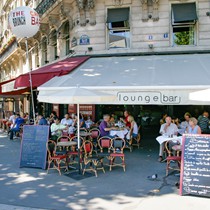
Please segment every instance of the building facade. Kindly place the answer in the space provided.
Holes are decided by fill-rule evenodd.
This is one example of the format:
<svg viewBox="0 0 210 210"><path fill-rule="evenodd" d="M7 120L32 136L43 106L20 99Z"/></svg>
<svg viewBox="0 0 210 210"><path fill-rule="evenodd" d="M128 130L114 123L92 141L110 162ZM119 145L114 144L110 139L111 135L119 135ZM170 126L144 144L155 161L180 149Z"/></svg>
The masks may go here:
<svg viewBox="0 0 210 210"><path fill-rule="evenodd" d="M127 55L132 54L140 55L149 54L189 53L198 52L210 52L210 2L206 0L105 0L20 0L15 1L9 0L1 0L0 5L0 76L1 82L9 81L31 70L35 70L41 67L66 58L84 55L99 56ZM11 32L8 27L8 15L11 10L18 6L22 6L27 5L32 7L39 13L41 20L40 31L33 37L28 39L29 45L29 60L30 70L26 62L26 55L25 40L16 38ZM2 102L12 98L13 105L10 105L9 111L22 108L21 112L29 112L30 104L28 98L28 92L19 94L14 91L11 96L3 96ZM14 99L18 101L16 105Z"/></svg>

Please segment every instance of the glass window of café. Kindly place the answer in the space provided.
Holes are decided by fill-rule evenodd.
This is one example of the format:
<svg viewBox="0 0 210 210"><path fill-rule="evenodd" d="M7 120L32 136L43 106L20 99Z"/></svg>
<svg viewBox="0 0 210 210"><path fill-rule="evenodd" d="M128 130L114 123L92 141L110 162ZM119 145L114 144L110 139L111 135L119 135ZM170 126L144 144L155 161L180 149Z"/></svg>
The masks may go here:
<svg viewBox="0 0 210 210"><path fill-rule="evenodd" d="M172 39L173 46L196 45L196 20L197 22L196 4L194 3L184 3L182 4L172 4L172 36L173 34Z"/></svg>
<svg viewBox="0 0 210 210"><path fill-rule="evenodd" d="M54 54L54 59L55 61L58 57L58 53L57 55L58 52L57 47L57 32L58 31L54 30L50 32L49 37L49 44L52 48L53 51L52 51Z"/></svg>
<svg viewBox="0 0 210 210"><path fill-rule="evenodd" d="M118 8L114 9L108 9L107 12L107 45L108 49L117 48L130 48L130 30L129 17L129 13L130 9L128 8Z"/></svg>

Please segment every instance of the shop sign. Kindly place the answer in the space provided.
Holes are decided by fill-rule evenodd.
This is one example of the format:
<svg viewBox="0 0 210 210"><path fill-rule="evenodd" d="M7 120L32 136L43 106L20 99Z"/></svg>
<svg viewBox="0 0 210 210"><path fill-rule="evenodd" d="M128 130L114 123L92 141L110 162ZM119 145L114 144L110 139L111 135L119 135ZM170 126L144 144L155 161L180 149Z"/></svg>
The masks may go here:
<svg viewBox="0 0 210 210"><path fill-rule="evenodd" d="M89 45L90 44L90 40L89 36L85 35L83 35L80 37L80 40L79 44L82 45Z"/></svg>
<svg viewBox="0 0 210 210"><path fill-rule="evenodd" d="M77 46L77 38L75 37L73 37L71 41L71 47L73 47Z"/></svg>
<svg viewBox="0 0 210 210"><path fill-rule="evenodd" d="M118 92L117 97L119 102L123 104L160 104L171 104L176 105L181 104L182 100L182 96L180 95L176 92L162 92L156 91L158 92L148 91L140 91L138 92Z"/></svg>

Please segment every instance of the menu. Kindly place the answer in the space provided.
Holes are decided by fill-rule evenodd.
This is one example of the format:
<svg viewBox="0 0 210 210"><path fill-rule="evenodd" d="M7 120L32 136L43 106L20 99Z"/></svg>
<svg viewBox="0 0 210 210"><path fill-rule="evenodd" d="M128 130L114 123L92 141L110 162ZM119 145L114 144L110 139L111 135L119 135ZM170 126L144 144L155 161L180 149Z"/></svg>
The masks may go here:
<svg viewBox="0 0 210 210"><path fill-rule="evenodd" d="M20 167L30 167L46 169L46 162L47 152L46 145L49 138L49 126L45 126L41 125L41 126L28 125L24 125L23 128L23 135L21 144L20 163Z"/></svg>
<svg viewBox="0 0 210 210"><path fill-rule="evenodd" d="M180 195L195 195L199 196L210 197L210 135L185 135L183 138L182 161L181 167L180 184Z"/></svg>

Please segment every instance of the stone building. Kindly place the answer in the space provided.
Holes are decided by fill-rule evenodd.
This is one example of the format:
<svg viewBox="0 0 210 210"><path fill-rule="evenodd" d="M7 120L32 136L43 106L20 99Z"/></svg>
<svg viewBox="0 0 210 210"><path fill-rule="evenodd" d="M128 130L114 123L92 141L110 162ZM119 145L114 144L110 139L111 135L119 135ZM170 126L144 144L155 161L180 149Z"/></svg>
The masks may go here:
<svg viewBox="0 0 210 210"><path fill-rule="evenodd" d="M48 65L70 57L76 57L84 55L93 56L98 56L162 54L202 53L210 51L210 2L206 0L101 0L19 0L15 1L9 0L1 0L0 5L0 68L1 88L3 92L2 104L7 101L12 101L13 105L10 105L10 111L22 108L21 112L29 112L29 102L28 91L22 92L13 89L14 81L18 76L31 70L35 70ZM32 38L28 39L29 45L29 56L30 70L26 66L25 39L16 39L8 28L8 15L10 10L23 5L27 5L32 7L39 13L41 20L40 31Z"/></svg>

